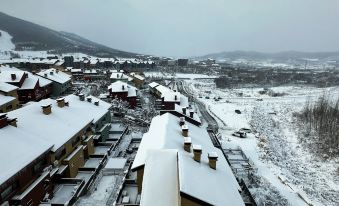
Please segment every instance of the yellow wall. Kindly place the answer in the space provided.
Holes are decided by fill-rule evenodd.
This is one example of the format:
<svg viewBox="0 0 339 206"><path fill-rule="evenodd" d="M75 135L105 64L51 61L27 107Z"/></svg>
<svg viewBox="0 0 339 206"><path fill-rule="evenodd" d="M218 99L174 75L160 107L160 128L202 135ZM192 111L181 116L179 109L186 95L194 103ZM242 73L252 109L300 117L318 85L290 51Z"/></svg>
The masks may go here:
<svg viewBox="0 0 339 206"><path fill-rule="evenodd" d="M80 148L72 157L72 158L66 161L67 160L63 160L63 164L68 165L68 177L73 178L77 175L79 167L81 167L85 164L84 157L83 148L81 145Z"/></svg>
<svg viewBox="0 0 339 206"><path fill-rule="evenodd" d="M188 199L183 197L179 198L181 199L181 206L201 206L201 204L199 204Z"/></svg>

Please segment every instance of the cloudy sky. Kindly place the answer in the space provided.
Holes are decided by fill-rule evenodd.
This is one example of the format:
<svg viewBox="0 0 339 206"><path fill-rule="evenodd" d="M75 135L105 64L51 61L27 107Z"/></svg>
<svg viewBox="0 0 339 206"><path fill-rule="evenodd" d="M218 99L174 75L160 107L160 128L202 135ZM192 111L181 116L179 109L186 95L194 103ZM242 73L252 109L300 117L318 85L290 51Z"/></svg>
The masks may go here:
<svg viewBox="0 0 339 206"><path fill-rule="evenodd" d="M252 50L264 52L276 52L289 50L310 51L339 51L339 0L333 0L56 0L0 0L0 11L27 20L58 30L73 32L89 39L117 49L134 52L168 56L192 56L223 51L242 50Z"/></svg>

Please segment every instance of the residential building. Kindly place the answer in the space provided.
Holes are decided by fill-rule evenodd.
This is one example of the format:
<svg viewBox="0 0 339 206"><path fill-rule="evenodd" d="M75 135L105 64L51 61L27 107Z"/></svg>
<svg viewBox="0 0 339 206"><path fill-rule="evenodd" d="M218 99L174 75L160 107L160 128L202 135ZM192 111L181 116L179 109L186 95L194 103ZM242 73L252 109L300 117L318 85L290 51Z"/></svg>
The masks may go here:
<svg viewBox="0 0 339 206"><path fill-rule="evenodd" d="M49 80L52 81L52 96L59 96L64 94L71 86L71 75L69 75L57 69L52 68L52 69L45 70L38 73L36 74L41 77Z"/></svg>
<svg viewBox="0 0 339 206"><path fill-rule="evenodd" d="M39 205L42 200L51 193L52 187L51 182L56 174L66 177L73 178L77 175L79 168L84 166L85 158L87 158L95 152L94 143L94 138L98 136L100 141L102 131L109 132L110 128L110 116L109 109L111 105L94 97L90 96L86 98L82 95L77 96L70 95L56 100L50 99L46 99L39 102L34 102L24 107L5 114L0 115L0 140L2 143L0 146L0 160L2 168L0 171L0 204L9 201L11 205Z"/></svg>
<svg viewBox="0 0 339 206"><path fill-rule="evenodd" d="M245 205L239 192L240 188L234 175L221 150L213 146L212 142L205 128L199 127L169 113L154 117L152 121L148 132L144 134L131 169L137 173L138 192L141 193L141 206L154 206L152 205L173 206L210 205L223 206L241 206Z"/></svg>
<svg viewBox="0 0 339 206"><path fill-rule="evenodd" d="M134 87L124 82L120 81L115 81L115 82L111 84L108 88L110 95L111 98L114 99L116 98L117 99L128 102L130 108L135 108L137 104L137 88Z"/></svg>
<svg viewBox="0 0 339 206"><path fill-rule="evenodd" d="M178 59L178 66L183 67L187 67L188 65L188 59Z"/></svg>
<svg viewBox="0 0 339 206"><path fill-rule="evenodd" d="M137 88L139 88L143 87L145 81L145 77L141 76L141 75L134 72L133 72L129 74L130 76L131 78L132 76L132 81Z"/></svg>
<svg viewBox="0 0 339 206"><path fill-rule="evenodd" d="M18 90L18 87L12 85L7 83L1 82L0 83L0 113L3 113L11 111L18 108L19 106L17 90Z"/></svg>
<svg viewBox="0 0 339 206"><path fill-rule="evenodd" d="M122 70L118 71L116 70L112 70L111 76L110 77L111 83L113 83L117 81L125 82L126 83L130 80L132 80L132 78L127 76L128 75L124 74Z"/></svg>

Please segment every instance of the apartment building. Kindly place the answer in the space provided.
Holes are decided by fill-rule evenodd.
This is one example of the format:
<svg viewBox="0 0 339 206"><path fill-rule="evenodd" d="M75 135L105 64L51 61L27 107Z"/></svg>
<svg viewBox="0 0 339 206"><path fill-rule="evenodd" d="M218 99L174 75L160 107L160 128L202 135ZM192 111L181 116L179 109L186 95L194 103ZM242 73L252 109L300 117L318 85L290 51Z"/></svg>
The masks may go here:
<svg viewBox="0 0 339 206"><path fill-rule="evenodd" d="M216 205L229 206L245 205L239 192L240 188L221 150L214 147L205 129L190 123L181 118L169 113L164 114L153 118L148 132L144 134L134 161L132 166L132 170L137 172L137 176L138 192L141 193L141 200L140 205L145 206L161 205L166 206Z"/></svg>

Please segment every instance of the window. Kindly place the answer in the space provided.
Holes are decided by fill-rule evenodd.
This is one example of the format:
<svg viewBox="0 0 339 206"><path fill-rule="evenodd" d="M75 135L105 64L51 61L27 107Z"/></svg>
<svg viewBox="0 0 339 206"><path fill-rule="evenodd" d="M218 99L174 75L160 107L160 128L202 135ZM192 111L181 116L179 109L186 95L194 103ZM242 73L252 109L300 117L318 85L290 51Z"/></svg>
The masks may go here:
<svg viewBox="0 0 339 206"><path fill-rule="evenodd" d="M62 146L62 147L58 149L55 153L55 158L56 160L60 160L62 156L66 154L66 151L64 146Z"/></svg>
<svg viewBox="0 0 339 206"><path fill-rule="evenodd" d="M72 139L72 145L73 147L79 142L80 138L78 135L77 137Z"/></svg>
<svg viewBox="0 0 339 206"><path fill-rule="evenodd" d="M2 201L3 200L4 200L8 198L17 188L18 186L18 182L15 183L6 188L1 194Z"/></svg>

